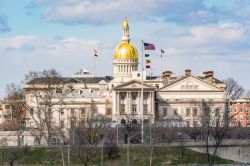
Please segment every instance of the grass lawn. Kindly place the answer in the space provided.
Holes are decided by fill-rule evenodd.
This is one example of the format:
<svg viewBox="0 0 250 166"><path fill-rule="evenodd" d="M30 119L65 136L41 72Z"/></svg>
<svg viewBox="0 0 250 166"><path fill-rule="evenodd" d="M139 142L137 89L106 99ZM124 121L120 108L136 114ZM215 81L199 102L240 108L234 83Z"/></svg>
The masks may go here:
<svg viewBox="0 0 250 166"><path fill-rule="evenodd" d="M0 166L3 162L6 166L12 159L16 158L15 162L14 160L14 165L20 164L21 165L62 165L62 160L60 148L33 148L26 150L22 148L18 149L12 148L7 149L0 149ZM179 147L154 147L153 156L153 166L177 165L181 165L181 156L180 158L181 151ZM145 147L129 147L130 153L129 152L130 163L131 166L148 166L150 153L149 148ZM119 156L114 159L109 159L107 154L104 150L104 166L127 166L127 148L119 148ZM194 163L206 163L206 158L205 154L198 153L188 149L184 149L184 154L183 165L190 165ZM88 150L87 153L82 153L82 155L88 155L93 154L94 158L91 161L89 165L94 166L100 165L101 159L101 149L97 149L93 150ZM83 165L80 160L79 155L76 151L72 150L71 155L71 165ZM234 163L234 162L218 158L217 159L216 163L224 164L229 163ZM65 165L67 165L67 149L63 149L63 152ZM19 162L17 159L19 157Z"/></svg>

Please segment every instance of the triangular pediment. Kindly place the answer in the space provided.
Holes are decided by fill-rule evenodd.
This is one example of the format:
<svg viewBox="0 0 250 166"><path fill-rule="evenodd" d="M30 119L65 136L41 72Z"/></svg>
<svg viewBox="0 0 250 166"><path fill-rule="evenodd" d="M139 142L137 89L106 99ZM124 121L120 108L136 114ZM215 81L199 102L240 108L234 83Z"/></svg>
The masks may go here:
<svg viewBox="0 0 250 166"><path fill-rule="evenodd" d="M188 76L178 80L166 86L159 89L158 91L216 91L221 92L224 91L214 85L200 79L196 77L192 76Z"/></svg>
<svg viewBox="0 0 250 166"><path fill-rule="evenodd" d="M116 90L131 89L131 90L134 89L141 89L142 85L142 83L140 81L136 80L132 80L128 82L126 82L116 86L114 89ZM143 89L150 89L154 90L155 89L154 87L144 83L143 85Z"/></svg>

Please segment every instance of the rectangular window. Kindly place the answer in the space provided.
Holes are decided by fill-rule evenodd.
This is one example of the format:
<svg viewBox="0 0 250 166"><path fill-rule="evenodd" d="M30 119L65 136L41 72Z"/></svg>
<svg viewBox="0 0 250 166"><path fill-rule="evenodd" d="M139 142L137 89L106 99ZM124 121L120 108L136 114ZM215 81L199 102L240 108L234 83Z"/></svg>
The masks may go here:
<svg viewBox="0 0 250 166"><path fill-rule="evenodd" d="M186 121L187 125L187 127L190 127L190 121Z"/></svg>
<svg viewBox="0 0 250 166"><path fill-rule="evenodd" d="M159 89L159 84L155 84L156 89Z"/></svg>
<svg viewBox="0 0 250 166"><path fill-rule="evenodd" d="M72 107L71 111L71 115L74 115L75 113L75 111Z"/></svg>
<svg viewBox="0 0 250 166"><path fill-rule="evenodd" d="M59 111L61 116L65 115L64 114L64 112L63 108L60 108Z"/></svg>
<svg viewBox="0 0 250 166"><path fill-rule="evenodd" d="M198 126L198 122L197 121L193 121L193 126L196 127Z"/></svg>
<svg viewBox="0 0 250 166"><path fill-rule="evenodd" d="M106 115L111 115L112 113L112 109L110 108L109 107L106 111Z"/></svg>
<svg viewBox="0 0 250 166"><path fill-rule="evenodd" d="M140 77L140 73L137 73L137 77Z"/></svg>
<svg viewBox="0 0 250 166"><path fill-rule="evenodd" d="M215 115L217 118L220 114L220 108L216 108L215 111Z"/></svg>
<svg viewBox="0 0 250 166"><path fill-rule="evenodd" d="M137 110L137 105L136 104L132 104L132 114L136 114Z"/></svg>
<svg viewBox="0 0 250 166"><path fill-rule="evenodd" d="M120 106L120 113L123 114L125 113L125 106L126 105L122 104Z"/></svg>
<svg viewBox="0 0 250 166"><path fill-rule="evenodd" d="M132 92L131 94L132 98L132 104L136 104L137 97L137 93L136 92Z"/></svg>
<svg viewBox="0 0 250 166"><path fill-rule="evenodd" d="M86 112L84 108L82 108L81 111L81 117L85 117L85 112Z"/></svg>
<svg viewBox="0 0 250 166"><path fill-rule="evenodd" d="M75 120L71 120L70 122L71 128L74 128L76 125L76 121Z"/></svg>
<svg viewBox="0 0 250 166"><path fill-rule="evenodd" d="M60 124L61 128L64 128L65 127L64 123L64 119L63 121L62 119L60 123L62 124Z"/></svg>
<svg viewBox="0 0 250 166"><path fill-rule="evenodd" d="M178 109L175 109L173 110L174 116L178 116Z"/></svg>
<svg viewBox="0 0 250 166"><path fill-rule="evenodd" d="M3 110L2 105L0 105L0 110Z"/></svg>
<svg viewBox="0 0 250 166"><path fill-rule="evenodd" d="M186 116L190 116L190 108L186 108Z"/></svg>
<svg viewBox="0 0 250 166"><path fill-rule="evenodd" d="M147 114L148 112L148 105L146 104L144 104L143 109L144 112L142 113Z"/></svg>
<svg viewBox="0 0 250 166"><path fill-rule="evenodd" d="M62 89L61 88L57 88L59 89L56 89L56 93L62 93Z"/></svg>
<svg viewBox="0 0 250 166"><path fill-rule="evenodd" d="M163 117L166 117L168 115L167 111L169 110L167 108L163 108Z"/></svg>
<svg viewBox="0 0 250 166"><path fill-rule="evenodd" d="M5 105L5 109L10 109L10 105Z"/></svg>
<svg viewBox="0 0 250 166"><path fill-rule="evenodd" d="M197 117L198 113L198 109L196 108L194 108L193 111L193 116L196 117Z"/></svg>
<svg viewBox="0 0 250 166"><path fill-rule="evenodd" d="M237 110L236 109L236 108L231 108L231 112L235 112L235 114Z"/></svg>

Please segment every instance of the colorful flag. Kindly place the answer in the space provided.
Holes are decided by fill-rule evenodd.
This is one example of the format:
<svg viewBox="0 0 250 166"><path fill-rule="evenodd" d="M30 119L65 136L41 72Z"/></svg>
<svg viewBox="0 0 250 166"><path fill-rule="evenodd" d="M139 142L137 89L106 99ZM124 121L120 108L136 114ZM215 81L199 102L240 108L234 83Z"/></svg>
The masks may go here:
<svg viewBox="0 0 250 166"><path fill-rule="evenodd" d="M98 55L96 49L94 49L94 56L97 57L98 57Z"/></svg>
<svg viewBox="0 0 250 166"><path fill-rule="evenodd" d="M145 57L149 57L150 55L149 54L145 54Z"/></svg>
<svg viewBox="0 0 250 166"><path fill-rule="evenodd" d="M151 60L147 59L146 60L146 64L150 64L151 62Z"/></svg>
<svg viewBox="0 0 250 166"><path fill-rule="evenodd" d="M165 53L163 49L161 49L161 53L165 54L163 53Z"/></svg>
<svg viewBox="0 0 250 166"><path fill-rule="evenodd" d="M150 65L146 65L146 68L149 69L150 67Z"/></svg>
<svg viewBox="0 0 250 166"><path fill-rule="evenodd" d="M154 44L148 43L144 43L144 49L147 50L155 50L155 48Z"/></svg>

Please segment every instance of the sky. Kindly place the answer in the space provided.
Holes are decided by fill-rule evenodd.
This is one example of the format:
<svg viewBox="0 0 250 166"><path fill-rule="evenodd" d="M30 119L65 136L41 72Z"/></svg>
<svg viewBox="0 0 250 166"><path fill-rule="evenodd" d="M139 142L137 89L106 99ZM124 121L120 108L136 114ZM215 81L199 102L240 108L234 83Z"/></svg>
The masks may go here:
<svg viewBox="0 0 250 166"><path fill-rule="evenodd" d="M85 68L97 76L112 75L112 60L115 48L120 43L122 32L121 25L126 16L129 22L131 42L136 46L140 57L142 50L142 40L156 45L156 51L151 51L152 71L154 75L160 75L161 69L159 65L162 61L163 70L171 70L176 75L183 75L185 69L191 69L193 75L201 75L204 71L213 70L216 78L223 80L229 77L233 78L246 89L250 89L250 0L245 0L0 0L0 95L0 99L5 96L6 85L12 82L19 83L24 79L24 75L30 71L41 71L45 69L55 69L65 76L70 76L81 68ZM94 62L93 51L94 47L100 55L96 59L96 70L94 70ZM161 59L160 55L160 48L166 52Z"/></svg>

